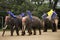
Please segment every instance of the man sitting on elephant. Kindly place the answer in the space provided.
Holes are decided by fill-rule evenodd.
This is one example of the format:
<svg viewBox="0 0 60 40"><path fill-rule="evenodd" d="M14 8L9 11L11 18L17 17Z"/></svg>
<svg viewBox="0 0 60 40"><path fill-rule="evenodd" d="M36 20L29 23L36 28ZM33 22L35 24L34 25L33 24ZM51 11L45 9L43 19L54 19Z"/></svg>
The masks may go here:
<svg viewBox="0 0 60 40"><path fill-rule="evenodd" d="M31 21L32 21L32 14L28 9L27 14Z"/></svg>

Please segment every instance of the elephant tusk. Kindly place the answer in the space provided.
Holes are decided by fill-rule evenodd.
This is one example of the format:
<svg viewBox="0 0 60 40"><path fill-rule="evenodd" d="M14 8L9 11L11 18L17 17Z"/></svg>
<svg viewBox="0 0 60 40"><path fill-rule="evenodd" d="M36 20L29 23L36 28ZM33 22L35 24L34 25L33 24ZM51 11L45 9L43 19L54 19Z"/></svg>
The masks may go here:
<svg viewBox="0 0 60 40"><path fill-rule="evenodd" d="M8 25L7 25L2 29L6 29Z"/></svg>

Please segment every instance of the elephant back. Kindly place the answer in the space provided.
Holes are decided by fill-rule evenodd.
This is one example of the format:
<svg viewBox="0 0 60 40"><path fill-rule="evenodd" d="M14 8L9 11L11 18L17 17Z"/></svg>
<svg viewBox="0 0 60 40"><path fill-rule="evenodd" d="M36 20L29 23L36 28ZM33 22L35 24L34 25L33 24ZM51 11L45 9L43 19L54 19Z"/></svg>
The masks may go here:
<svg viewBox="0 0 60 40"><path fill-rule="evenodd" d="M26 25L30 25L29 24L33 26L37 26L40 25L41 21L38 17L34 16L32 16L32 20L29 20L31 19L27 16L25 23L26 21Z"/></svg>

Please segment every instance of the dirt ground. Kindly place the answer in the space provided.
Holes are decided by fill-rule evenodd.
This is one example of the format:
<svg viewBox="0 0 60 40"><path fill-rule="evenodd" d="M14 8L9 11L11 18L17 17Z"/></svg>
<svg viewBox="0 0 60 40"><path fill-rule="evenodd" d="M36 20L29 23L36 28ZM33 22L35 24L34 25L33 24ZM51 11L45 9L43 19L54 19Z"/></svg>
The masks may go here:
<svg viewBox="0 0 60 40"><path fill-rule="evenodd" d="M43 29L42 31L42 35L39 35L39 34L38 30L36 35L31 35L29 36L26 30L26 35L25 36L21 36L21 31L19 32L20 34L20 36L17 36L15 30L14 32L14 36L10 36L10 31L6 31L5 35L4 36L3 38L1 35L2 35L2 31L0 31L0 36L0 40L60 40L60 30L56 31L58 32L53 32L50 30L47 31L49 32L43 32Z"/></svg>

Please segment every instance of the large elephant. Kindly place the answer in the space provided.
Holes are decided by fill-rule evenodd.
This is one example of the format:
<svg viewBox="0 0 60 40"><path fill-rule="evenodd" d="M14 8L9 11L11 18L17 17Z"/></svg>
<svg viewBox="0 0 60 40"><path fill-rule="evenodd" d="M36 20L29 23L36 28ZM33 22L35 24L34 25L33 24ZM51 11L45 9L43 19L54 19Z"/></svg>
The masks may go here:
<svg viewBox="0 0 60 40"><path fill-rule="evenodd" d="M59 22L58 17L57 15L55 18L50 20L51 19L47 18L41 22L43 22L43 31L46 32L47 32L48 26L51 26L52 30L52 32L56 32L58 28L58 20ZM51 25L46 25L49 24Z"/></svg>
<svg viewBox="0 0 60 40"><path fill-rule="evenodd" d="M35 36L36 34L36 28L40 29L39 30L39 34L41 35L41 22L39 18L35 16L32 16L32 20L28 17L30 16L26 16L22 18L22 35L25 35L25 29L27 26L27 29L30 36L32 34L32 30L30 29L33 29L34 33Z"/></svg>
<svg viewBox="0 0 60 40"><path fill-rule="evenodd" d="M9 16L6 16L5 18L5 22L3 30L3 34L2 35L3 37L7 27L10 27L11 31L11 36L13 36L14 29L16 29L16 32L18 36L19 34L19 25L21 29L22 27L22 17L18 16L16 17L18 18L13 18Z"/></svg>

